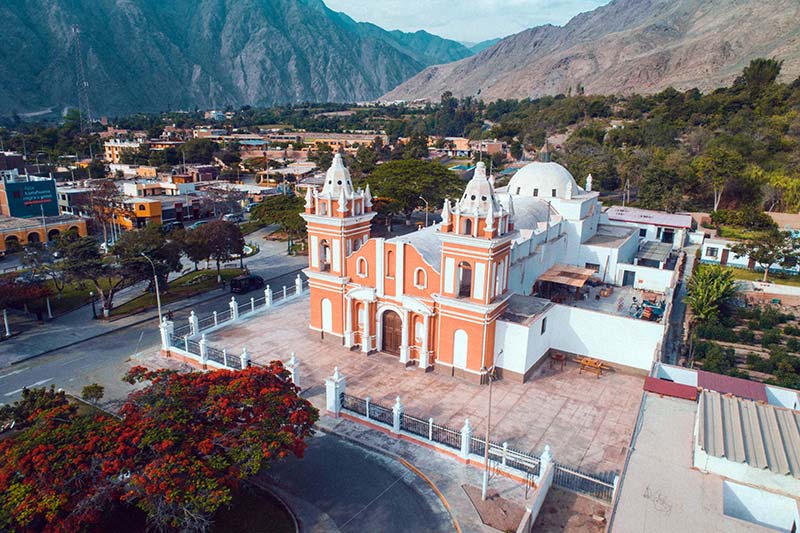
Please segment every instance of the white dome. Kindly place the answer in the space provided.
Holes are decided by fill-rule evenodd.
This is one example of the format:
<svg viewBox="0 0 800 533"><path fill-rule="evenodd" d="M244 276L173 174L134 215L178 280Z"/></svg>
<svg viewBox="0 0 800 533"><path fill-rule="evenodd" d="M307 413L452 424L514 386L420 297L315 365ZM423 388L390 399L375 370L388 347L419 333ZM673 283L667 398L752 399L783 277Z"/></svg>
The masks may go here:
<svg viewBox="0 0 800 533"><path fill-rule="evenodd" d="M458 203L460 210L465 213L473 213L481 215L485 215L489 210L490 204L492 209L497 213L500 209L500 205L497 201L494 194L494 190L487 176L486 168L484 162L479 162L476 166L474 176L467 185L464 193L461 199Z"/></svg>
<svg viewBox="0 0 800 533"><path fill-rule="evenodd" d="M346 197L351 199L354 191L350 173L344 164L341 153L336 153L334 157L331 165L326 174L326 178L322 192L322 196L333 198L338 198L343 190Z"/></svg>
<svg viewBox="0 0 800 533"><path fill-rule="evenodd" d="M512 195L547 198L551 197L564 198L571 198L582 191L569 171L559 163L538 161L529 164L518 171L510 180L507 189L508 193Z"/></svg>

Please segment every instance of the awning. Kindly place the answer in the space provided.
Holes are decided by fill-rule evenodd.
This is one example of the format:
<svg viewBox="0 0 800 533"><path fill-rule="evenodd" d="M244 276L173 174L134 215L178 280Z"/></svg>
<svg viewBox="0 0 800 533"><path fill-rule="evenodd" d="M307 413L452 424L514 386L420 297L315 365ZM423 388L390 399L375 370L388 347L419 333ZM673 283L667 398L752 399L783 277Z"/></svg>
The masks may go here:
<svg viewBox="0 0 800 533"><path fill-rule="evenodd" d="M595 270L568 265L555 265L536 280L542 283L542 281L575 287L583 287L587 280L596 274Z"/></svg>
<svg viewBox="0 0 800 533"><path fill-rule="evenodd" d="M648 241L642 244L636 257L641 260L648 260L660 263L664 263L668 260L672 250L672 245L667 243L663 243L655 241Z"/></svg>

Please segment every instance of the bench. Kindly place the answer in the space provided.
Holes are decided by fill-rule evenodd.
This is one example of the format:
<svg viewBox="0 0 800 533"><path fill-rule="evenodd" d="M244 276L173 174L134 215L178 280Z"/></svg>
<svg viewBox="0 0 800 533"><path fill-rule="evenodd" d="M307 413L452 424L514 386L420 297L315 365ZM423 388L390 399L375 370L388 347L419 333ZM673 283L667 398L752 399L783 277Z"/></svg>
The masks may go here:
<svg viewBox="0 0 800 533"><path fill-rule="evenodd" d="M573 361L580 365L579 374L585 370L596 374L597 378L599 378L604 370L609 371L613 369L608 365L599 360L587 357L577 357Z"/></svg>

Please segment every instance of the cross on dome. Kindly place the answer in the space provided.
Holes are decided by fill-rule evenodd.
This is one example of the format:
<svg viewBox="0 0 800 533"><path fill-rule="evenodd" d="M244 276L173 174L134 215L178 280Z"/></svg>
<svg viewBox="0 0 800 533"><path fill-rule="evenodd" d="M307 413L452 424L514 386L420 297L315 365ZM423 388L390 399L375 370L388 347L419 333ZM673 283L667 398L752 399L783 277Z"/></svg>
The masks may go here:
<svg viewBox="0 0 800 533"><path fill-rule="evenodd" d="M327 171L325 183L321 195L332 198L338 198L343 191L346 198L352 198L354 191L351 176L345 165L341 153L336 153L331 166Z"/></svg>

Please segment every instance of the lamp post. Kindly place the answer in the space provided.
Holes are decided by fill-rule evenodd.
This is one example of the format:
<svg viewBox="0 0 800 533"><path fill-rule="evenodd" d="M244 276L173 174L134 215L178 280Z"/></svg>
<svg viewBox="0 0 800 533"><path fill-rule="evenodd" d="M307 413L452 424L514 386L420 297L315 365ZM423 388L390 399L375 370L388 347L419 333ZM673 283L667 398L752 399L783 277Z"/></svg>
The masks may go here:
<svg viewBox="0 0 800 533"><path fill-rule="evenodd" d="M424 202L425 206L425 227L429 226L428 225L428 218L429 202L421 196L419 196L419 200L420 199Z"/></svg>
<svg viewBox="0 0 800 533"><path fill-rule="evenodd" d="M484 450L484 471L483 475L481 496L483 501L487 500L487 496L489 477L489 452L491 413L492 393L495 368L493 364L487 371L485 367L481 369L486 372L487 379L489 380L489 396L487 410L487 419Z"/></svg>
<svg viewBox="0 0 800 533"><path fill-rule="evenodd" d="M159 287L157 274L154 262L143 252L141 254L151 265L153 272L154 278L154 282L157 304L159 324L163 323L161 304Z"/></svg>
<svg viewBox="0 0 800 533"><path fill-rule="evenodd" d="M97 316L95 304L95 295L94 291L90 291L90 296L92 301L92 305L93 319L97 319Z"/></svg>

